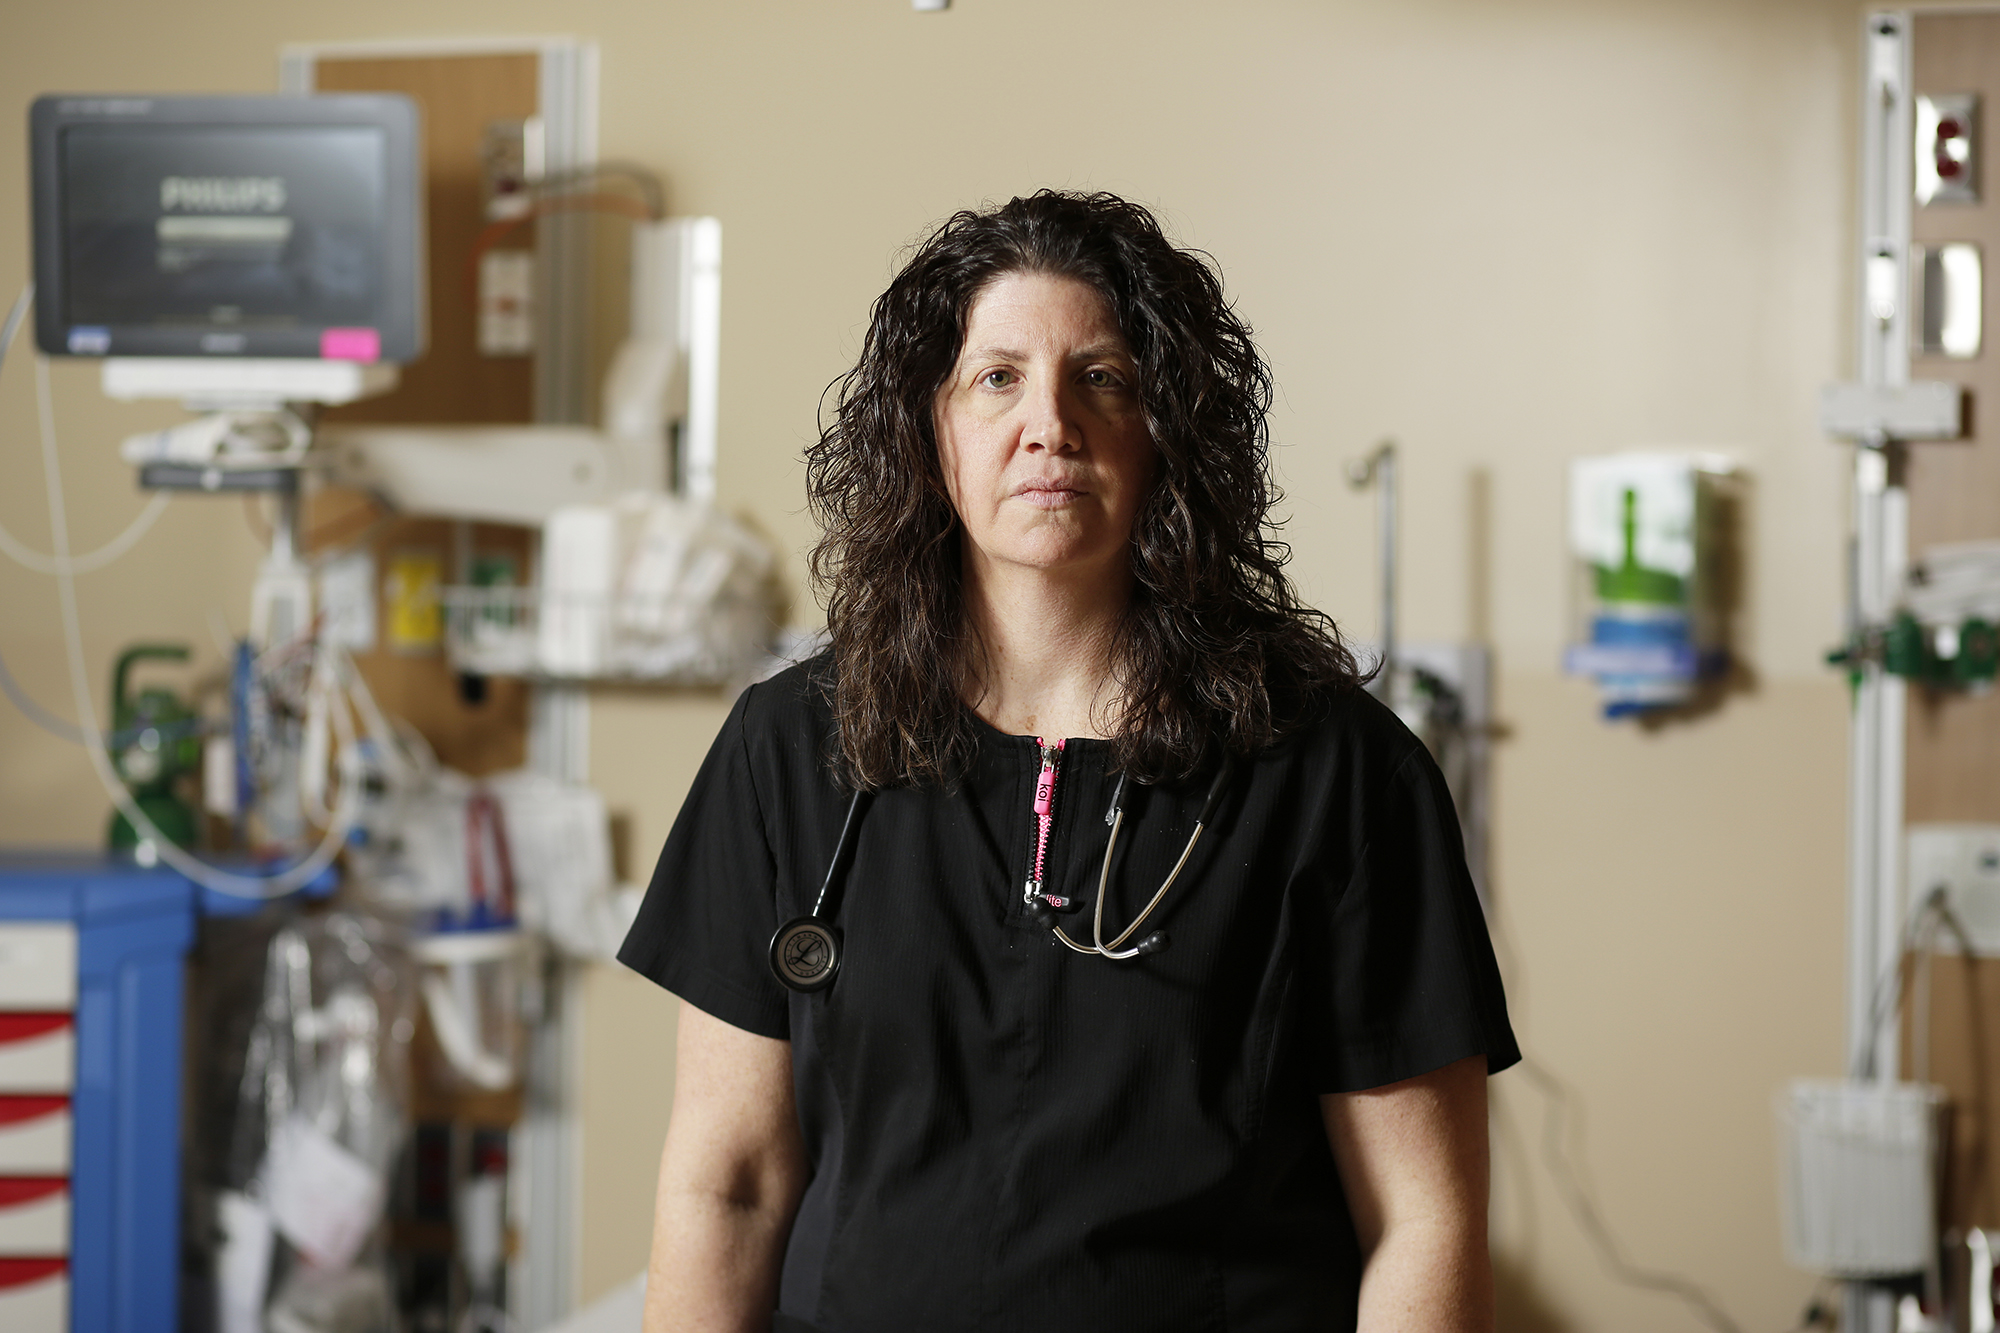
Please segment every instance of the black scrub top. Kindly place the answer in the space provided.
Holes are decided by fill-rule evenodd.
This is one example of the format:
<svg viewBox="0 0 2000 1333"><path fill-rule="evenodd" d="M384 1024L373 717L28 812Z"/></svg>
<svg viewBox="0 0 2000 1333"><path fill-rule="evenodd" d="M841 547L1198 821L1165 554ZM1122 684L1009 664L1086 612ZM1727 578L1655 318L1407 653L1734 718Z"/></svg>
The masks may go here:
<svg viewBox="0 0 2000 1333"><path fill-rule="evenodd" d="M1239 768L1211 826L1147 930L1168 930L1170 949L1123 963L1068 951L1027 915L1022 895L1036 848L1037 741L983 727L976 759L955 789L885 789L865 812L836 918L846 948L837 981L819 994L792 994L770 972L767 946L778 923L811 910L849 804L826 765L834 728L818 685L824 657L752 688L737 701L678 816L620 960L704 1011L749 1032L790 1041L798 1112L813 1171L784 1255L778 1326L839 1332L1353 1330L1361 1259L1321 1119L1319 1094L1380 1087L1479 1054L1494 1072L1519 1059L1448 789L1426 750L1384 705L1357 689L1330 699L1319 719ZM1183 849L1208 788L1206 775L1184 784L1129 785L1104 917L1108 941L1146 904ZM1112 783L1105 743L1070 739L1061 753L1044 891L1095 898ZM1089 912L1065 918L1072 937L1088 940Z"/></svg>

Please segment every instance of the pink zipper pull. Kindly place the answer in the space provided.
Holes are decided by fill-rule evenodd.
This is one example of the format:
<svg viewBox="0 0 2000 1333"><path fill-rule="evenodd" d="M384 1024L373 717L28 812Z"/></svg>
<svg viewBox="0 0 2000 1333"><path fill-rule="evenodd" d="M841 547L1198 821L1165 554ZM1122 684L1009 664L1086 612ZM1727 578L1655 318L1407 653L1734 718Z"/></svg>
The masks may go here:
<svg viewBox="0 0 2000 1333"><path fill-rule="evenodd" d="M1053 743L1037 738L1041 748L1042 764L1037 782L1033 810L1038 817L1047 817L1051 812L1057 774L1056 767L1058 757L1065 742L1060 738Z"/></svg>
<svg viewBox="0 0 2000 1333"><path fill-rule="evenodd" d="M1024 900L1032 903L1042 890L1046 852L1052 824L1053 797L1058 776L1058 764L1065 742L1062 738L1051 741L1036 737L1041 753L1041 768L1037 778L1033 807L1037 825L1037 831L1032 875L1024 886Z"/></svg>

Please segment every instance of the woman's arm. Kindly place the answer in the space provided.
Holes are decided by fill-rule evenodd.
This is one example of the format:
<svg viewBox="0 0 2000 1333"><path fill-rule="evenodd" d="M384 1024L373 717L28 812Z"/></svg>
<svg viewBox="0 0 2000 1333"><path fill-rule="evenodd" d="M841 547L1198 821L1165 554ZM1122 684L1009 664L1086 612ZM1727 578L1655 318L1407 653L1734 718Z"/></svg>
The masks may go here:
<svg viewBox="0 0 2000 1333"><path fill-rule="evenodd" d="M1488 1153L1485 1057L1461 1060L1425 1075L1368 1091L1321 1096L1323 1117L1364 1255L1358 1322L1360 1333L1426 1330L1435 1333L1490 1333L1494 1326L1492 1275L1487 1243Z"/></svg>
<svg viewBox="0 0 2000 1333"><path fill-rule="evenodd" d="M644 1333L764 1333L770 1326L785 1243L808 1175L791 1082L790 1043L746 1032L681 1002L673 1108L661 1164L646 1299Z"/></svg>

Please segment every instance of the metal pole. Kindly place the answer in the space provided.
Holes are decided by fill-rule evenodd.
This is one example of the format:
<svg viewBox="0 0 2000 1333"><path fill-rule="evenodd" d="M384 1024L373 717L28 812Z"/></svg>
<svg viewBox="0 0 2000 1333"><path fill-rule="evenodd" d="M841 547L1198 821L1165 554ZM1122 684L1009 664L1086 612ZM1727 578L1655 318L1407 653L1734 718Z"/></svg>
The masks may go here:
<svg viewBox="0 0 2000 1333"><path fill-rule="evenodd" d="M1901 918L1899 885L1903 815L1904 684L1875 663L1864 666L1855 705L1851 802L1849 1040L1854 1051L1875 1044L1875 1077L1893 1081L1899 1069L1896 1024L1872 1013L1877 980L1896 965ZM1862 184L1863 249L1861 271L1863 307L1858 323L1861 381L1891 388L1909 383L1907 263L1911 225L1912 153L1910 18L1908 11L1877 11L1866 18ZM1855 468L1855 608L1863 625L1884 623L1893 611L1908 562L1907 508L1896 443L1878 434L1858 447Z"/></svg>
<svg viewBox="0 0 2000 1333"><path fill-rule="evenodd" d="M1378 673L1367 688L1378 697L1387 700L1390 696L1396 637L1397 552L1395 442L1384 439L1368 457L1348 463L1347 472L1350 485L1358 490L1373 485L1377 488L1378 512L1378 569L1380 585Z"/></svg>
<svg viewBox="0 0 2000 1333"><path fill-rule="evenodd" d="M1397 461L1394 441L1384 441L1377 454L1376 463L1379 510L1379 525L1381 590L1380 630L1383 669L1385 680L1392 675L1396 661L1397 561L1398 542L1397 523Z"/></svg>
<svg viewBox="0 0 2000 1333"><path fill-rule="evenodd" d="M1901 914L1899 880L1903 804L1904 686L1878 663L1862 664L1855 695L1851 737L1847 1021L1852 1075L1893 1082L1899 1071L1898 1033L1893 1018L1876 1014L1877 981L1896 966ZM1862 383L1886 387L1907 384L1909 367L1906 291L1911 209L1910 13L1902 10L1873 12L1865 19L1861 204L1862 232L1858 369ZM1907 506L1890 440L1878 436L1858 445L1854 473L1855 553L1851 604L1861 625L1882 624L1892 607L1907 564ZM1886 1290L1850 1282L1844 1293L1842 1328L1850 1333L1890 1333L1894 1310ZM1872 1049L1872 1071L1860 1067Z"/></svg>

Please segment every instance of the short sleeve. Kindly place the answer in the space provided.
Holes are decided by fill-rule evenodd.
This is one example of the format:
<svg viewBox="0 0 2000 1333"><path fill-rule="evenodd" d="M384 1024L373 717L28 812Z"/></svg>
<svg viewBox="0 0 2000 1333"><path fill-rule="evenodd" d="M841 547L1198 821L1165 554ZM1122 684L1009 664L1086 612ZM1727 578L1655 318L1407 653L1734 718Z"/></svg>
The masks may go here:
<svg viewBox="0 0 2000 1333"><path fill-rule="evenodd" d="M1466 867L1460 826L1445 781L1425 748L1417 744L1383 785L1356 804L1352 837L1360 849L1349 881L1315 918L1324 938L1309 940L1306 1005L1316 1092L1343 1092L1385 1086L1472 1056L1485 1054L1491 1074L1520 1060L1483 912Z"/></svg>
<svg viewBox="0 0 2000 1333"><path fill-rule="evenodd" d="M768 944L776 928L775 869L743 731L750 690L737 701L704 762L673 825L638 914L618 954L619 960L699 1009L743 1030L778 1039L789 1038L787 995L768 969Z"/></svg>

